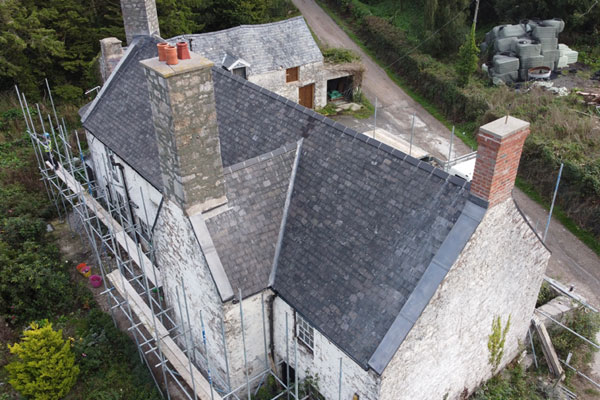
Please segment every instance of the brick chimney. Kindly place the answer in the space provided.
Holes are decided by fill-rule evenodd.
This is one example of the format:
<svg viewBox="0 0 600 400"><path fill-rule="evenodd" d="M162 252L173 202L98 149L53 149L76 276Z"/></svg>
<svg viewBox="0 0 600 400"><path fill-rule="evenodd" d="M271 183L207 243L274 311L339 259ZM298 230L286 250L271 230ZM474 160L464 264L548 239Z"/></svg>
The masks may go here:
<svg viewBox="0 0 600 400"><path fill-rule="evenodd" d="M101 58L100 67L103 83L107 80L116 66L119 62L123 55L122 41L114 37L105 38L100 40L101 48Z"/></svg>
<svg viewBox="0 0 600 400"><path fill-rule="evenodd" d="M121 0L121 6L123 17L127 43L129 45L136 36L144 35L149 36L156 35L160 35L156 4L155 0Z"/></svg>
<svg viewBox="0 0 600 400"><path fill-rule="evenodd" d="M529 134L530 130L528 122L508 116L499 119L480 127L477 139L479 144L474 174L471 185L471 194L487 202L491 207L509 198L513 189L524 142Z"/></svg>
<svg viewBox="0 0 600 400"><path fill-rule="evenodd" d="M211 68L214 64L203 57L191 52L191 59L181 60L175 65L169 65L154 58L140 61L145 70L158 146L160 164L165 196L170 200L175 201L191 216L226 203L226 199L217 123L214 93Z"/></svg>

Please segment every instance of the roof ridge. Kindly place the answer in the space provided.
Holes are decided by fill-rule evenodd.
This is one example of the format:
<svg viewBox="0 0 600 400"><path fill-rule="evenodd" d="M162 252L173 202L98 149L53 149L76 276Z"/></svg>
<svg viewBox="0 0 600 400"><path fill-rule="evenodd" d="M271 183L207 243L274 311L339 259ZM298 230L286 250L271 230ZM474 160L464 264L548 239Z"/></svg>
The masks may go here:
<svg viewBox="0 0 600 400"><path fill-rule="evenodd" d="M217 72L263 95L266 95L277 101L294 108L302 113L323 123L342 133L352 137L389 154L418 168L435 175L439 178L464 189L470 189L470 183L462 178L449 174L441 169L421 160L415 158L378 140L343 125L314 111L271 91L221 68L213 67L213 71Z"/></svg>
<svg viewBox="0 0 600 400"><path fill-rule="evenodd" d="M260 28L264 27L273 26L284 24L301 19L305 19L301 16L294 17L273 22L261 24L244 24L229 28L216 31L186 34L178 35L165 40L171 41L177 38L182 38L187 39L196 37L201 36L212 36L218 34L233 32L241 30Z"/></svg>
<svg viewBox="0 0 600 400"><path fill-rule="evenodd" d="M249 159L232 165L223 169L223 174L228 175L232 173L249 167L262 162L270 160L278 156L280 156L297 148L299 143L293 142L284 145L278 148L271 151Z"/></svg>

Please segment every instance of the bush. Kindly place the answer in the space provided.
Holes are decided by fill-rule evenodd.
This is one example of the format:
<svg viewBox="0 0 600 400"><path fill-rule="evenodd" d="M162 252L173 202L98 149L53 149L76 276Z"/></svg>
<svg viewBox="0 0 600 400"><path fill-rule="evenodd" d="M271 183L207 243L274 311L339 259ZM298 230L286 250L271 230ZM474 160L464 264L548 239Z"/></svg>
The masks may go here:
<svg viewBox="0 0 600 400"><path fill-rule="evenodd" d="M0 241L0 294L0 314L12 323L16 324L46 317L50 314L64 310L73 304L73 291L65 265L61 261L58 249L53 244L46 244L29 241L24 243L21 248L12 248L4 242Z"/></svg>
<svg viewBox="0 0 600 400"><path fill-rule="evenodd" d="M477 389L473 396L473 400L541 400L544 398L538 392L534 383L530 382L520 365L517 365L494 377Z"/></svg>
<svg viewBox="0 0 600 400"><path fill-rule="evenodd" d="M541 286L540 289L536 303L536 308L538 308L545 304L549 303L552 300L558 296L546 281L544 281Z"/></svg>
<svg viewBox="0 0 600 400"><path fill-rule="evenodd" d="M23 243L27 241L41 241L46 232L46 223L44 220L37 218L32 218L25 216L18 216L16 217L0 219L0 240L3 241L13 248L20 248Z"/></svg>
<svg viewBox="0 0 600 400"><path fill-rule="evenodd" d="M333 64L348 63L360 60L360 57L356 53L351 50L343 48L326 48L322 50L325 61Z"/></svg>
<svg viewBox="0 0 600 400"><path fill-rule="evenodd" d="M37 400L51 400L63 398L70 390L76 382L79 370L75 363L75 357L71 350L71 343L62 339L62 331L54 331L50 323L45 321L40 325L32 323L29 330L24 331L24 337L21 342L9 347L10 352L18 358L5 366L9 374L9 383L21 394Z"/></svg>

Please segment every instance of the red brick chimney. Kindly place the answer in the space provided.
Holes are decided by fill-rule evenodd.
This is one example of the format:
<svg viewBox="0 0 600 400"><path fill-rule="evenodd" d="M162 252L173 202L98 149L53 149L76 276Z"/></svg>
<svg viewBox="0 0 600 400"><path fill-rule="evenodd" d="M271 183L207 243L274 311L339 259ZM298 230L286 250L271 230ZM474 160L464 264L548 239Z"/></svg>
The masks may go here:
<svg viewBox="0 0 600 400"><path fill-rule="evenodd" d="M508 116L499 119L480 127L477 139L479 144L475 168L471 186L471 193L481 199L488 202L490 208L497 204L502 202L510 197L514 184L524 143L530 131L528 122Z"/></svg>

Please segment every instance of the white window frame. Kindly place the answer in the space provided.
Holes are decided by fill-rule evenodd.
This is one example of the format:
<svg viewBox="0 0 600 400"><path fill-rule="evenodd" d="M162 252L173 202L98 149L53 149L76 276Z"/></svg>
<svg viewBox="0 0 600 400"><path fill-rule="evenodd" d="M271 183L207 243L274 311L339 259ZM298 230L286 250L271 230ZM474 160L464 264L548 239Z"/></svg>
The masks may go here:
<svg viewBox="0 0 600 400"><path fill-rule="evenodd" d="M300 315L296 312L296 335L300 342L310 349L312 351L314 351L314 328Z"/></svg>

